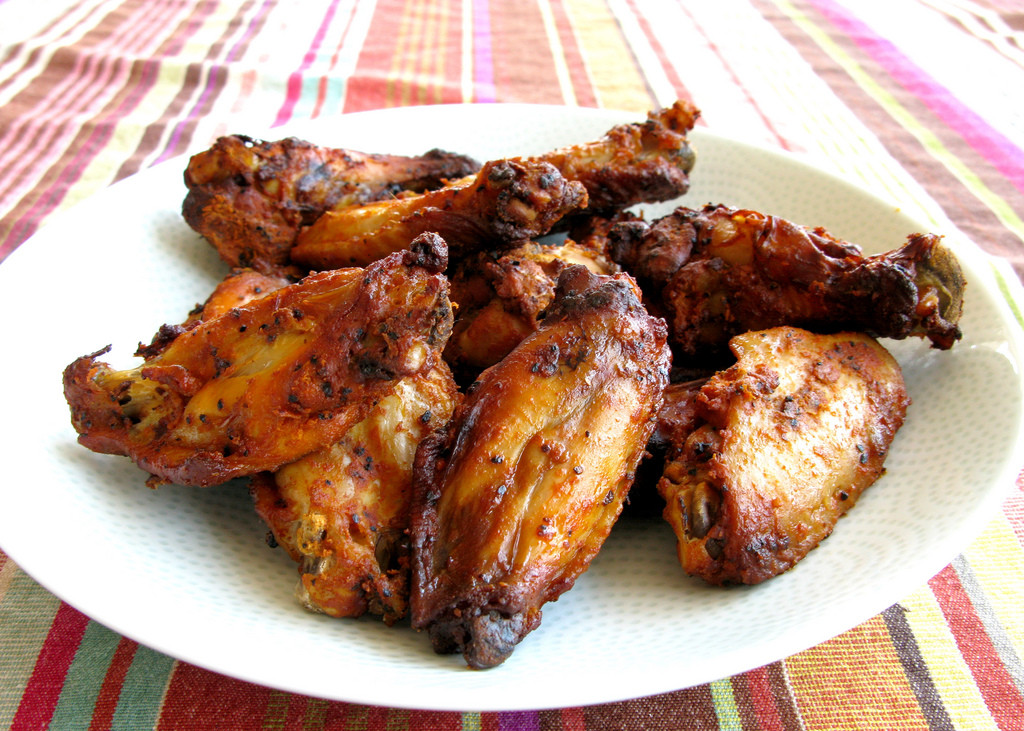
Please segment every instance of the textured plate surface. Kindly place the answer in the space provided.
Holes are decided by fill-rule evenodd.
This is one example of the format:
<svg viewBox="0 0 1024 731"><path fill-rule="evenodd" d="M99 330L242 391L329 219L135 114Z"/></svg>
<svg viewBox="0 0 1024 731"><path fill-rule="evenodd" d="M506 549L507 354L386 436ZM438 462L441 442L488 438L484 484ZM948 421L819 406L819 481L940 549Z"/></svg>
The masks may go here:
<svg viewBox="0 0 1024 731"><path fill-rule="evenodd" d="M892 449L886 473L821 547L789 573L754 588L713 589L684 576L676 563L672 531L658 519L621 520L600 555L572 591L544 608L543 622L501 667L485 672L468 671L459 657L435 656L426 637L403 626L388 629L375 620L335 620L306 613L291 599L296 569L282 551L270 550L242 483L207 489L145 488L143 474L125 459L94 454L77 445L60 388L60 371L76 357L112 343L111 363L128 367L135 347L165 322L179 322L227 271L213 252L181 219L183 158L125 180L54 220L0 266L0 292L8 354L1 365L6 433L0 449L7 472L0 486L0 546L40 583L97 621L157 650L224 674L286 690L346 701L428 709L499 710L592 704L683 688L763 665L825 640L876 614L937 573L984 527L1006 495L1020 466L1022 414L1021 346L1016 325L998 290L991 262L974 245L946 231L969 276L963 340L950 352L932 351L922 341L887 343L902 364L914 403ZM716 202L751 207L827 228L873 252L894 248L923 226L886 203L797 159L697 130L693 136L699 157L687 206ZM613 123L634 120L635 115L577 108L481 105L408 108L352 115L269 134L295 133L317 142L368 151L418 153L435 146L469 153L481 160L536 152L597 137Z"/></svg>

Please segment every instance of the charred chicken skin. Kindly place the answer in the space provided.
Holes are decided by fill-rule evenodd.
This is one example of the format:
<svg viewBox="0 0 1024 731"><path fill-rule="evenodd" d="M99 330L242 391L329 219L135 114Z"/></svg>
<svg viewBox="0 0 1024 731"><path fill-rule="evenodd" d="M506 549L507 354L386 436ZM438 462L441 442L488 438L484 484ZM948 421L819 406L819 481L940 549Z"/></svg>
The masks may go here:
<svg viewBox="0 0 1024 731"><path fill-rule="evenodd" d="M788 324L816 331L861 331L888 338L927 337L936 348L949 349L961 335L958 325L965 282L956 258L934 234L913 234L900 249L873 256L864 256L858 246L835 239L822 229L812 229L754 211L710 205L701 210L681 208L653 223L627 222L613 227L609 234L614 258L640 281L652 309L663 314L669 322L674 350L681 361L725 353L729 337L747 331Z"/></svg>
<svg viewBox="0 0 1024 731"><path fill-rule="evenodd" d="M435 235L423 235L409 249L363 269L345 269L317 274L204 322L173 339L162 352L134 369L115 370L98 359L105 350L77 359L64 370L64 388L80 443L97 452L128 456L159 481L205 486L279 467L334 442L369 413L373 402L390 393L396 380L434 368L451 330L452 316L447 280L442 273L448 262L443 240Z"/></svg>
<svg viewBox="0 0 1024 731"><path fill-rule="evenodd" d="M695 427L683 440L676 431L665 472L657 487L665 501L664 516L676 532L679 558L684 570L713 584L756 584L790 569L831 533L839 518L855 504L863 491L879 478L894 435L902 425L909 402L899 365L877 341L861 333L815 334L788 326L736 335L730 345L738 360L734 366L712 376L694 397Z"/></svg>
<svg viewBox="0 0 1024 731"><path fill-rule="evenodd" d="M413 236L426 231L438 232L449 245L453 261L470 252L542 236L567 214L587 206L587 194L583 184L568 180L548 163L509 159L487 162L476 175L467 177L434 191L326 213L301 233L291 255L295 263L313 269L325 269L343 266L364 265L399 249Z"/></svg>
<svg viewBox="0 0 1024 731"><path fill-rule="evenodd" d="M623 274L603 278L577 265L560 274L555 300L539 329L481 375L447 427L426 438L417 452L414 481L412 593L410 603L413 627L427 630L436 652L461 652L470 666L482 669L500 664L541 620L541 606L568 591L599 550L617 518L650 435L667 379L670 359L663 322L646 314L632 279Z"/></svg>
<svg viewBox="0 0 1024 731"><path fill-rule="evenodd" d="M443 355L456 373L471 380L485 368L495 364L538 327L540 317L553 300L559 274L573 264L583 265L596 274L614 274L619 267L603 252L566 239L560 243L527 242L507 251L477 253L454 263L449 271L453 301L458 308L453 332Z"/></svg>
<svg viewBox="0 0 1024 731"><path fill-rule="evenodd" d="M473 173L480 165L468 157L438 150L414 157L372 154L319 146L292 137L270 142L239 135L218 138L212 147L192 157L184 174L188 192L181 209L188 224L207 239L231 267L253 268L268 273L306 273L291 266L289 253L300 227L311 223L326 211L365 203L409 191L420 192Z"/></svg>
<svg viewBox="0 0 1024 731"><path fill-rule="evenodd" d="M261 473L252 479L250 488L258 513L271 529L274 538L300 566L296 596L307 609L338 617L356 617L368 612L391 624L407 614L410 564L408 535L413 461L418 444L428 432L449 419L460 395L444 362L425 373L397 380L392 391L376 402L369 414L335 443L271 473Z"/></svg>

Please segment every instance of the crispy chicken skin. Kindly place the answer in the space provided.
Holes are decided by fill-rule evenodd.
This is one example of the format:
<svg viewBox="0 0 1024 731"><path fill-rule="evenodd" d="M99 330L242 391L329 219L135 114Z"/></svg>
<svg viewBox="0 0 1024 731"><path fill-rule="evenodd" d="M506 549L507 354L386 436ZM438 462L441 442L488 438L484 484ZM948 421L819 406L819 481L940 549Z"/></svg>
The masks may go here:
<svg viewBox="0 0 1024 731"><path fill-rule="evenodd" d="M664 515L677 534L679 559L685 571L714 584L756 584L790 569L832 532L837 521L883 472L883 464L893 438L903 422L909 401L898 364L878 342L863 333L815 334L788 326L736 335L729 344L739 361L728 369L712 376L696 396L697 425L684 440L675 443L658 489L666 503Z"/></svg>
<svg viewBox="0 0 1024 731"><path fill-rule="evenodd" d="M305 608L337 617L356 617L368 612L380 616L389 625L407 615L410 565L408 535L413 461L418 444L428 432L449 419L460 395L444 362L429 371L397 380L392 391L378 401L366 418L354 426L338 441L272 473L261 473L253 478L250 487L257 511L270 528L274 538L300 566L296 595Z"/></svg>
<svg viewBox="0 0 1024 731"><path fill-rule="evenodd" d="M651 112L645 122L617 125L596 141L556 149L542 155L491 161L474 177L456 181L438 191L326 214L299 235L299 243L291 253L295 264L315 269L364 264L393 251L412 232L435 230L450 244L453 262L467 252L515 245L522 240L536 238L585 214L610 215L637 203L670 200L687 192L695 155L687 136L700 114L689 102L678 101L671 106Z"/></svg>
<svg viewBox="0 0 1024 731"><path fill-rule="evenodd" d="M412 531L413 559L411 617L414 628L427 630L436 652L462 652L470 667L485 668L500 664L541 620L541 606L570 589L601 547L620 512L651 431L667 380L670 359L663 322L646 314L632 279L624 274L601 278L576 265L560 275L556 297L540 328L480 377L450 423L421 442L415 463Z"/></svg>
<svg viewBox="0 0 1024 731"><path fill-rule="evenodd" d="M537 329L540 317L553 300L558 275L570 266L580 264L597 274L613 274L620 269L604 252L569 240L558 243L526 242L510 250L475 254L453 263L449 271L453 301L458 307L454 330L443 355L456 373L471 380L485 368L497 363L524 338Z"/></svg>
<svg viewBox="0 0 1024 731"><path fill-rule="evenodd" d="M880 337L925 336L938 348L950 348L961 335L958 324L965 282L956 258L934 234L913 234L902 248L875 256L864 256L858 247L834 238L821 228L811 229L780 218L748 210L709 205L701 210L681 208L651 224L640 221L626 222L613 227L609 234L614 259L637 277L654 312L663 313L670 325L674 350L680 361L725 353L729 337L745 331L790 324L816 331L861 330Z"/></svg>
<svg viewBox="0 0 1024 731"><path fill-rule="evenodd" d="M402 242L425 231L436 231L448 243L453 261L470 252L542 236L567 214L587 206L587 194L583 184L567 180L549 163L508 159L485 163L479 173L451 183L437 190L326 213L301 233L291 255L295 263L313 269L324 269L342 266L364 265L403 247Z"/></svg>
<svg viewBox="0 0 1024 731"><path fill-rule="evenodd" d="M301 226L310 224L327 210L361 204L408 191L419 192L476 172L480 165L466 156L435 150L413 157L375 154L318 146L293 137L269 142L240 135L220 137L211 147L191 157L184 176L188 192L181 211L190 226L205 237L232 267L254 268L267 273L287 272L294 275L298 270L290 266L289 252Z"/></svg>
<svg viewBox="0 0 1024 731"><path fill-rule="evenodd" d="M557 149L536 157L555 166L566 178L584 183L589 197L586 215L609 215L639 203L651 203L675 199L689 190L689 175L696 161L696 154L687 137L700 115L699 110L687 101L679 100L670 106L650 112L645 122L616 125L598 140Z"/></svg>
<svg viewBox="0 0 1024 731"><path fill-rule="evenodd" d="M279 467L334 442L369 413L373 401L391 392L396 380L434 368L450 333L452 318L447 281L442 272L448 263L444 243L437 235L423 235L410 248L363 269L345 269L317 274L204 322L175 338L159 355L132 369L119 371L98 360L105 350L77 359L64 370L64 388L80 443L97 452L128 456L159 481L205 486Z"/></svg>
<svg viewBox="0 0 1024 731"><path fill-rule="evenodd" d="M161 326L149 344L140 344L136 352L137 356L149 360L157 356L180 334L195 327L201 323L227 313L231 310L292 283L290 279L282 276L265 274L251 269L235 269L230 272L215 288L204 303L193 309L183 323L171 325L165 324Z"/></svg>

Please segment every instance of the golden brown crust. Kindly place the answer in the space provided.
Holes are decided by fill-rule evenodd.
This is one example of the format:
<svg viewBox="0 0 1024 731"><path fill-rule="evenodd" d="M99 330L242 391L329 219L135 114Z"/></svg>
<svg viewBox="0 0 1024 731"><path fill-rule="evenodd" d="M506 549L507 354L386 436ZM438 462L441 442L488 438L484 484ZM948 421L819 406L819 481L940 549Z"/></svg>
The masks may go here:
<svg viewBox="0 0 1024 731"><path fill-rule="evenodd" d="M858 332L819 336L796 328L783 327L740 335L730 341L738 363L708 379L696 399L698 422L685 438L674 442L670 459L658 488L666 502L665 516L677 534L680 563L687 572L714 584L735 583L756 584L791 568L831 532L837 521L879 477L892 440L902 424L909 401L898 364L878 342Z"/></svg>
<svg viewBox="0 0 1024 731"><path fill-rule="evenodd" d="M434 150L420 156L381 155L319 146L294 138L266 142L240 135L220 137L212 147L191 157L184 176L188 192L181 211L190 226L209 240L224 260L234 267L254 268L265 273L286 273L295 276L306 272L291 266L289 254L300 227L311 223L326 211L376 200L406 191L417 192L442 185L445 180L465 177L478 169L480 164L465 156Z"/></svg>
<svg viewBox="0 0 1024 731"><path fill-rule="evenodd" d="M414 242L412 248L366 268L323 272L204 322L175 338L160 354L135 369L116 371L98 360L103 351L76 360L64 372L65 393L80 442L94 451L126 455L159 479L191 485L208 485L265 470L272 470L336 440L369 412L372 401L388 392L395 380L434 367L450 332L452 317L447 281L439 271L445 266L444 241L428 234Z"/></svg>
<svg viewBox="0 0 1024 731"><path fill-rule="evenodd" d="M955 257L942 246L939 236L914 233L903 248L875 256L864 256L857 246L838 240L819 228L813 229L755 211L709 205L701 210L681 208L652 224L635 221L615 226L610 233L615 260L636 275L654 309L663 309L670 324L675 352L683 360L723 354L729 338L744 331L787 325L828 332L843 330L862 331L881 337L925 336L938 348L950 348L961 335L958 325L965 283Z"/></svg>
<svg viewBox="0 0 1024 731"><path fill-rule="evenodd" d="M539 330L522 341L507 357L483 373L447 428L425 439L417 455L412 533L414 563L411 614L414 627L428 630L437 652L461 651L472 667L489 667L504 661L521 638L539 624L542 604L567 591L596 554L618 516L650 434L668 374L669 358L663 323L646 315L629 276L600 277L577 265L561 274L555 301Z"/></svg>
<svg viewBox="0 0 1024 731"><path fill-rule="evenodd" d="M299 582L295 592L300 602L309 609L337 617L356 617L368 612L391 624L407 615L410 561L408 536L413 461L418 444L429 431L448 421L460 395L443 361L429 372L396 380L393 390L375 404L369 414L336 442L272 473L262 473L252 478L251 489L257 511L270 528L275 539L299 565Z"/></svg>
<svg viewBox="0 0 1024 731"><path fill-rule="evenodd" d="M486 162L478 174L451 183L437 190L327 213L300 233L297 244L291 253L293 262L313 270L366 264L399 249L412 237L426 231L438 232L448 244L453 262L467 253L510 244L544 235L567 214L587 206L587 193L582 184L568 180L549 163L508 159Z"/></svg>

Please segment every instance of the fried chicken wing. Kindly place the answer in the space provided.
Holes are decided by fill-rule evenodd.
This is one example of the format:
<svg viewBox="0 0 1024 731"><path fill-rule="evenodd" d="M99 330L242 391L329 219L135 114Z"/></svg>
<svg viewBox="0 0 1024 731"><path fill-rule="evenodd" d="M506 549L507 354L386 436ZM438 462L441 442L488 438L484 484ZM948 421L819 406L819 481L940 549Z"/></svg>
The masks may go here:
<svg viewBox="0 0 1024 731"><path fill-rule="evenodd" d="M637 277L654 312L663 312L670 325L674 350L681 360L724 353L729 337L745 331L787 325L825 331L854 330L888 338L927 337L936 348L950 348L961 335L959 328L965 282L956 258L934 234L913 234L902 248L875 256L864 256L857 246L834 238L821 228L811 229L780 218L748 210L709 205L701 210L681 208L651 224L636 221L619 224L610 231L614 259Z"/></svg>
<svg viewBox="0 0 1024 731"><path fill-rule="evenodd" d="M483 669L503 662L521 639L541 622L541 606L570 589L601 547L618 515L649 437L667 379L670 359L663 322L646 314L632 279L623 274L602 278L577 265L561 273L555 300L540 328L480 377L448 426L426 438L417 452L414 480L412 595L410 601L412 625L428 631L436 652L462 652L469 665Z"/></svg>
<svg viewBox="0 0 1024 731"><path fill-rule="evenodd" d="M553 164L567 179L579 181L586 187L590 199L585 214L607 216L636 204L667 201L685 194L689 188L689 175L696 161L696 154L687 137L700 115L699 110L687 101L680 100L667 107L650 112L645 122L616 125L600 139L551 151L535 158Z"/></svg>
<svg viewBox="0 0 1024 731"><path fill-rule="evenodd" d="M368 414L373 402L391 392L397 379L433 368L450 333L452 315L446 278L441 273L448 263L443 240L434 235L425 235L412 243L412 248L362 269L347 269L317 274L204 322L175 338L161 353L135 368L117 371L98 359L105 350L77 359L64 370L64 388L80 443L97 452L128 456L159 480L203 486L266 470L273 470L335 441Z"/></svg>
<svg viewBox="0 0 1024 731"><path fill-rule="evenodd" d="M183 323L171 325L167 324L162 325L149 344L140 344L135 354L148 360L157 356L178 336L207 320L213 319L264 295L291 284L291 280L286 277L266 274L250 269L235 269L220 282L204 303L193 309Z"/></svg>
<svg viewBox="0 0 1024 731"><path fill-rule="evenodd" d="M392 391L379 400L366 417L332 445L279 469L276 473L260 473L250 482L257 512L269 526L276 541L299 565L298 600L308 609L338 617L357 617L367 612L380 616L390 625L407 614L410 564L408 535L413 461L417 446L430 429L448 422L459 396L454 380L443 362L425 373L397 380Z"/></svg>
<svg viewBox="0 0 1024 731"><path fill-rule="evenodd" d="M240 135L220 137L212 147L191 157L184 176L188 192L181 211L190 226L205 237L231 266L252 268L269 273L303 273L290 266L289 252L301 226L310 224L326 211L390 197L403 191L417 192L441 186L446 180L461 178L476 171L480 164L466 156L435 150L414 157L374 154L319 146L294 138L268 142Z"/></svg>
<svg viewBox="0 0 1024 731"><path fill-rule="evenodd" d="M448 243L453 261L470 252L489 248L491 244L516 242L545 235L564 215L587 206L587 193L583 185L565 178L549 163L508 159L485 163L478 174L453 182L438 190L326 213L301 233L291 255L294 262L314 270L366 264L401 248L403 242L425 231L437 231Z"/></svg>
<svg viewBox="0 0 1024 731"><path fill-rule="evenodd" d="M558 275L571 265L580 264L597 274L614 274L619 268L603 251L566 240L560 243L527 242L510 250L475 254L454 263L449 272L453 301L458 307L454 330L443 355L458 375L471 378L503 358L525 337L536 330L542 313L552 302Z"/></svg>
<svg viewBox="0 0 1024 731"><path fill-rule="evenodd" d="M898 363L877 341L860 333L814 334L788 326L738 335L730 341L738 363L710 378L695 397L696 427L683 439L675 442L659 490L666 503L664 514L677 535L679 560L686 572L714 584L738 583L755 584L788 570L831 533L839 518L854 505L863 491L878 479L895 433L902 425L909 402Z"/></svg>

